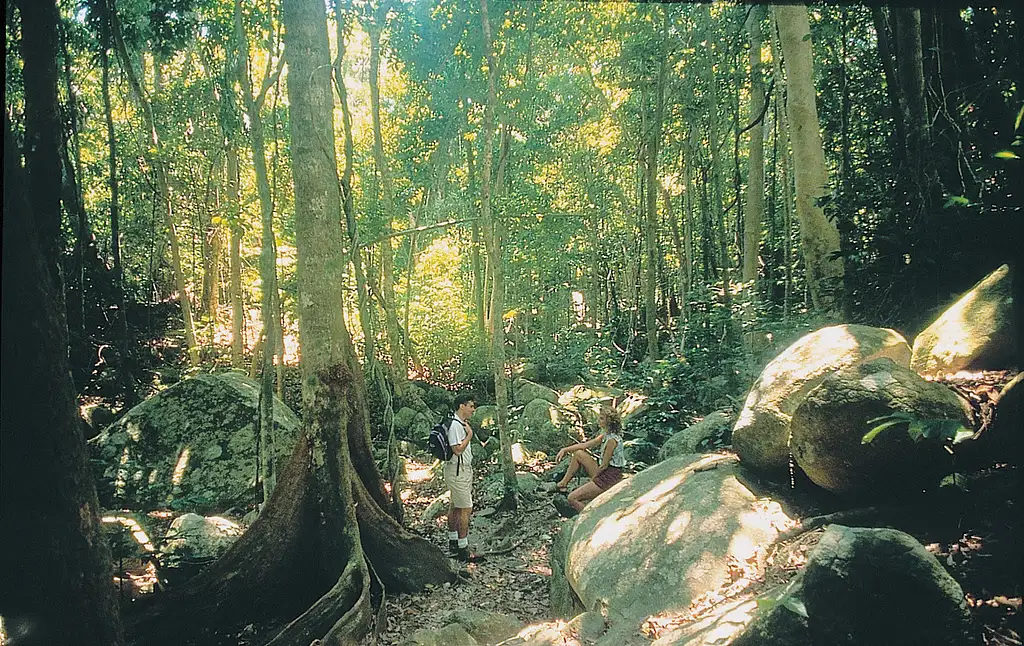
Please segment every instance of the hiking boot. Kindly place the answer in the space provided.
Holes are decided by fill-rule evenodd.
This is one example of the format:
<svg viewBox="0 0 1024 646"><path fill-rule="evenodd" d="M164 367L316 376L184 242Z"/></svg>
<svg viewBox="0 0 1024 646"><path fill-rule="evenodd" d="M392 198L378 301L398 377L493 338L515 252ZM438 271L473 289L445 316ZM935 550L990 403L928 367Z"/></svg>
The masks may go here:
<svg viewBox="0 0 1024 646"><path fill-rule="evenodd" d="M448 551L451 556L456 556L459 549L457 540L448 540Z"/></svg>
<svg viewBox="0 0 1024 646"><path fill-rule="evenodd" d="M570 518L574 517L579 513L569 502L566 496L561 494L559 494L552 497L552 503L555 508L563 517Z"/></svg>
<svg viewBox="0 0 1024 646"><path fill-rule="evenodd" d="M455 554L455 559L464 563L476 563L485 560L483 556L471 552L467 546L463 548L458 548Z"/></svg>

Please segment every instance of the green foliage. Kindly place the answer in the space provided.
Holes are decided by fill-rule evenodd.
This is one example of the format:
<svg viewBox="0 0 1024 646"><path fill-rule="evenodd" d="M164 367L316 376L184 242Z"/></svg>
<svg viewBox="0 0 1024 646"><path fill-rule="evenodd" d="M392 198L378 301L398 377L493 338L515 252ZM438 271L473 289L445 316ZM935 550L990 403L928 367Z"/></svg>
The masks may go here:
<svg viewBox="0 0 1024 646"><path fill-rule="evenodd" d="M876 424L862 438L861 444L869 444L883 432L889 429L905 425L907 434L913 441L918 442L924 440L936 441L948 445L956 445L972 437L974 433L971 429L965 427L957 420L927 418L921 418L902 412L896 412L889 415L879 417L869 420L867 424Z"/></svg>

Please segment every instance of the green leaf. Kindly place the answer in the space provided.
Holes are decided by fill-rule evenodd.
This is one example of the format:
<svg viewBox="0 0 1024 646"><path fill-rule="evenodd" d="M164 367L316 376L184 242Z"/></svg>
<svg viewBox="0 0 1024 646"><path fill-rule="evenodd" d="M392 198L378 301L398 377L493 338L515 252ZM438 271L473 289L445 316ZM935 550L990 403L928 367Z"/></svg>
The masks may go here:
<svg viewBox="0 0 1024 646"><path fill-rule="evenodd" d="M804 618L809 618L805 604L798 598L794 596L786 596L782 601L782 605L787 609Z"/></svg>
<svg viewBox="0 0 1024 646"><path fill-rule="evenodd" d="M1010 150L997 151L993 156L999 159L1018 159L1020 158L1017 154Z"/></svg>
<svg viewBox="0 0 1024 646"><path fill-rule="evenodd" d="M812 34L808 33L802 38L802 42L805 42L810 40L811 39L811 35Z"/></svg>
<svg viewBox="0 0 1024 646"><path fill-rule="evenodd" d="M893 426L907 423L909 420L902 419L891 420L874 427L862 437L861 444L867 444L874 440L881 432ZM887 419L885 418L876 418L876 420L871 420L871 422L876 421L879 419Z"/></svg>
<svg viewBox="0 0 1024 646"><path fill-rule="evenodd" d="M943 208L949 208L953 206L958 206L965 207L969 205L969 201L966 197L962 196L950 196L946 202L943 206Z"/></svg>
<svg viewBox="0 0 1024 646"><path fill-rule="evenodd" d="M1024 118L1024 104L1019 111L1015 121L1015 131L1020 129L1022 121Z"/></svg>

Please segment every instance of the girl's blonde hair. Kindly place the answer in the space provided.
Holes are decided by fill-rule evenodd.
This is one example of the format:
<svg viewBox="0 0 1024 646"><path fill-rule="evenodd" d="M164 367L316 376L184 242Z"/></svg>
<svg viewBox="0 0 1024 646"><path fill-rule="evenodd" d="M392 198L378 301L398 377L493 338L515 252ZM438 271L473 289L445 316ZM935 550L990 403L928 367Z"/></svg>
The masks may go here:
<svg viewBox="0 0 1024 646"><path fill-rule="evenodd" d="M615 409L608 407L601 408L601 414L606 420L608 432L617 433L621 432L622 426L621 416Z"/></svg>

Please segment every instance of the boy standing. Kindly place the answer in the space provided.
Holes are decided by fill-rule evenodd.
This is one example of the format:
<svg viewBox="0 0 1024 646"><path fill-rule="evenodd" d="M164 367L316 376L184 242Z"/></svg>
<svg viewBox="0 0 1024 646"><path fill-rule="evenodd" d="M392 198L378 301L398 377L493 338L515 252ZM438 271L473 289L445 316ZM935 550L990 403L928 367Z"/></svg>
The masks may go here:
<svg viewBox="0 0 1024 646"><path fill-rule="evenodd" d="M451 493L448 517L449 539L449 552L458 560L464 562L475 562L479 558L468 550L468 532L472 506L472 453L470 444L473 433L468 421L475 411L476 405L472 395L464 393L456 397L454 403L455 414L448 428L448 439L453 451L453 457L444 464L444 480Z"/></svg>

